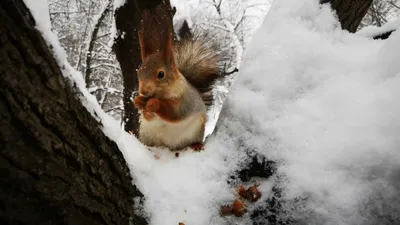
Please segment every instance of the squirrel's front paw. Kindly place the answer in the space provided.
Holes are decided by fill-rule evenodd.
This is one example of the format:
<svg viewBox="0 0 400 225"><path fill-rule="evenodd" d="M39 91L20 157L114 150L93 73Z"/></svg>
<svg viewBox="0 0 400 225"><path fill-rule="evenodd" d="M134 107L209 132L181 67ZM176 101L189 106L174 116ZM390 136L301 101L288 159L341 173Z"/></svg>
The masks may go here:
<svg viewBox="0 0 400 225"><path fill-rule="evenodd" d="M133 102L135 106L139 109L141 109L141 110L145 108L148 101L148 98L143 96L137 96L135 97Z"/></svg>
<svg viewBox="0 0 400 225"><path fill-rule="evenodd" d="M203 150L204 150L204 144L202 143L193 143L195 144L191 144L190 147L191 148L195 151L197 152Z"/></svg>
<svg viewBox="0 0 400 225"><path fill-rule="evenodd" d="M146 109L144 109L148 112L158 112L158 111L160 107L160 101L156 98L152 98L149 100L148 101L146 105Z"/></svg>
<svg viewBox="0 0 400 225"><path fill-rule="evenodd" d="M155 116L154 113L149 112L145 111L143 111L143 116L145 120L149 121L153 120Z"/></svg>

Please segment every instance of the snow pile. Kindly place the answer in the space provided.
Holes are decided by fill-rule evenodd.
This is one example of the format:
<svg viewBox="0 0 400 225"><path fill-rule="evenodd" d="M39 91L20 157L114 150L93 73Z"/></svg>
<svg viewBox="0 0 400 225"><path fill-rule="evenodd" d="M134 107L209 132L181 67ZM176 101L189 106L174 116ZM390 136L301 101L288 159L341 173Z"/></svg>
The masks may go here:
<svg viewBox="0 0 400 225"><path fill-rule="evenodd" d="M284 178L281 182L284 200L289 201L282 206L288 209L286 216L297 219L304 224L392 224L399 220L400 210L400 151L400 120L398 116L400 112L396 97L400 95L400 66L396 60L400 57L400 33L396 31L387 42L375 41L339 30L339 26L328 6L320 7L315 0L285 0L275 1L263 24L254 37L245 55L240 72L224 108L217 132L206 145L206 150L198 153L182 152L179 157L165 149L153 149L149 151L132 136L122 131L117 122L101 110L94 97L87 92L81 75L72 69L66 61L65 53L48 27L48 18L42 17L48 12L40 11L39 0L25 0L35 16L39 29L50 44L54 46L55 55L67 78L76 83L84 95L83 102L91 112L95 111L104 125L104 132L117 142L133 173L135 183L146 198L142 209L153 225L172 225L181 222L192 225L217 224L251 224L248 214L243 218L220 218L218 211L220 205L234 199L233 188L225 182L233 172L242 166L247 150L254 150L278 163L278 171ZM263 198L256 204L261 204L269 195L273 179L262 183ZM158 161L154 157L156 151L161 157Z"/></svg>
<svg viewBox="0 0 400 225"><path fill-rule="evenodd" d="M395 32L387 42L375 41L339 30L340 26L327 6L318 6L314 0L293 1L289 0L281 0L274 2L263 24L254 37L244 57L242 70L228 98L222 124L228 127L231 121L236 121L234 129L226 128L218 131L223 132L230 131L234 143L241 144L239 150L254 149L269 158L279 163L278 173L283 175L284 199L290 202L284 207L291 208L287 216L302 221L306 224L392 224L400 221L400 122L400 106L398 102L400 79L400 67L398 61L400 54L400 32ZM308 199L303 201L293 201L304 198ZM218 134L215 139L221 139Z"/></svg>

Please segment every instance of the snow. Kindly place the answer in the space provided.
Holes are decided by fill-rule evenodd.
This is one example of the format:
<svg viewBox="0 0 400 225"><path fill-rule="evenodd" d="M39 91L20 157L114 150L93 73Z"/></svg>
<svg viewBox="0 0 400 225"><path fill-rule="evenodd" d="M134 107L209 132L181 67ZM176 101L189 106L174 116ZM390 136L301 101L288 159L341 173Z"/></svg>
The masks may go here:
<svg viewBox="0 0 400 225"><path fill-rule="evenodd" d="M112 48L113 44L114 44L114 40L118 37L118 31L116 25L115 16L113 19L112 25L110 29L110 34L111 32L110 39L110 40L108 44L108 47ZM122 6L126 3L126 0L114 0L113 3L113 15L115 15L116 10ZM122 37L123 39L123 34Z"/></svg>
<svg viewBox="0 0 400 225"><path fill-rule="evenodd" d="M359 35L367 37L373 37L398 29L400 26L400 19L395 19L388 22L381 27L373 26L369 26L365 27L356 33Z"/></svg>
<svg viewBox="0 0 400 225"><path fill-rule="evenodd" d="M396 101L399 95L400 69L398 62L400 46L400 32L395 32L387 42L374 41L339 30L339 25L327 6L320 7L311 0L296 1L283 0L274 2L263 24L254 37L244 56L243 66L225 105L227 112L223 113L221 124L228 126L234 120L241 125L223 130L219 129L218 133L230 130L233 141L238 144L244 142L238 150L253 149L279 163L278 173L283 174L287 181L282 184L286 200L293 200L299 197L308 197L309 200L297 202L301 207L297 210L291 210L288 216L299 219L308 220L308 224L386 224L380 216L390 215L398 222L400 210L399 180L400 172L400 139L397 135L400 131L399 107Z"/></svg>
<svg viewBox="0 0 400 225"><path fill-rule="evenodd" d="M254 36L244 55L241 69L226 102L215 134L209 139L204 151L196 153L189 151L181 152L179 158L166 149L152 148L150 152L137 139L123 131L116 121L102 111L95 98L86 90L82 75L74 70L66 60L66 55L55 35L51 33L44 0L25 0L38 23L37 27L54 50L54 54L66 78L75 83L83 94L82 101L89 111L97 114L103 125L103 131L117 143L131 169L135 184L146 197L144 204L137 209L149 218L151 225L186 223L192 225L217 224L251 224L248 214L242 218L221 218L218 214L219 206L234 199L234 187L227 184L227 180L233 172L242 167L248 150L253 150L278 163L278 174L285 178L278 183L283 189L283 198L290 203L283 202L283 207L289 210L285 216L297 219L308 224L347 224L390 224L384 220L391 216L394 221L400 221L400 165L400 138L398 134L400 130L400 108L397 103L400 92L400 66L396 61L400 56L400 32L394 32L388 41L376 41L340 30L339 25L328 6L318 6L315 0L282 0L274 2L264 22ZM271 194L271 188L277 178L260 181L263 198L248 209L258 206ZM153 155L157 153L161 157L157 160Z"/></svg>
<svg viewBox="0 0 400 225"><path fill-rule="evenodd" d="M172 9L174 7L176 8L176 12L173 18L173 20L174 28L177 29L181 28L182 25L185 20L187 21L189 27L193 27L192 26L193 23L190 15L191 13L191 7L195 7L199 5L199 4L198 0L188 0L184 1L176 0L172 0L170 1Z"/></svg>
<svg viewBox="0 0 400 225"><path fill-rule="evenodd" d="M52 35L47 32L51 29L51 25L49 11L48 1L46 0L39 0L35 1L29 0L24 0L25 3L30 10L36 22L36 29L40 31L44 35ZM45 36L46 40L50 38Z"/></svg>
<svg viewBox="0 0 400 225"><path fill-rule="evenodd" d="M114 0L113 3L114 5L114 9L116 9L122 6L126 3L126 0Z"/></svg>

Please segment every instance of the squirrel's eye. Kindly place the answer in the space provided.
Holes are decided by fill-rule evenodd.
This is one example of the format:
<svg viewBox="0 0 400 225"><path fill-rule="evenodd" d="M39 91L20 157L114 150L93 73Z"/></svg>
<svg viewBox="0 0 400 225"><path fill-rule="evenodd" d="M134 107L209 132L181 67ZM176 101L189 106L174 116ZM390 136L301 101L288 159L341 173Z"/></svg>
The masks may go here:
<svg viewBox="0 0 400 225"><path fill-rule="evenodd" d="M162 79L166 76L165 75L164 71L159 71L157 77L158 79Z"/></svg>

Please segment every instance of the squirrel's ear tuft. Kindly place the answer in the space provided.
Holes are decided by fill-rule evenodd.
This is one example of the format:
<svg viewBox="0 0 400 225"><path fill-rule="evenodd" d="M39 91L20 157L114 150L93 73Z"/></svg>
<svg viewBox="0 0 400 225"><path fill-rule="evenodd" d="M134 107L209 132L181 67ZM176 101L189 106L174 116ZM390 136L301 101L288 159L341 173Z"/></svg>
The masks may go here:
<svg viewBox="0 0 400 225"><path fill-rule="evenodd" d="M139 30L141 31L138 31L138 36L140 48L141 58L143 62L150 54L149 47L150 46L146 46L144 39L143 30Z"/></svg>
<svg viewBox="0 0 400 225"><path fill-rule="evenodd" d="M170 66L172 70L176 72L178 70L173 53L172 32L167 32L166 36L165 37L161 39L162 41L163 39L164 43L161 43L161 48L162 58L165 63L166 64Z"/></svg>
<svg viewBox="0 0 400 225"><path fill-rule="evenodd" d="M172 15L168 8L163 5L159 5L156 9L143 11L140 23L140 29L138 32L138 37L140 45L141 55L142 61L152 54L156 53L158 50L161 54L161 59L167 64L172 64L174 67L173 46L173 34Z"/></svg>
<svg viewBox="0 0 400 225"><path fill-rule="evenodd" d="M158 47L157 38L157 34L155 30L154 29L154 24L156 23L157 19L149 10L143 10L141 19L138 28L139 26L138 33L138 38L140 47L141 57L142 61L143 61L149 56L157 51Z"/></svg>
<svg viewBox="0 0 400 225"><path fill-rule="evenodd" d="M166 64L170 64L174 69L175 64L173 54L173 32L172 17L171 12L169 12L168 8L159 6L156 9L159 20L159 35L161 57Z"/></svg>
<svg viewBox="0 0 400 225"><path fill-rule="evenodd" d="M173 49L172 42L172 34L168 31L161 35L164 37L161 39L163 43L161 43L161 47L162 57L165 62L170 62L168 61L172 60L172 47Z"/></svg>

